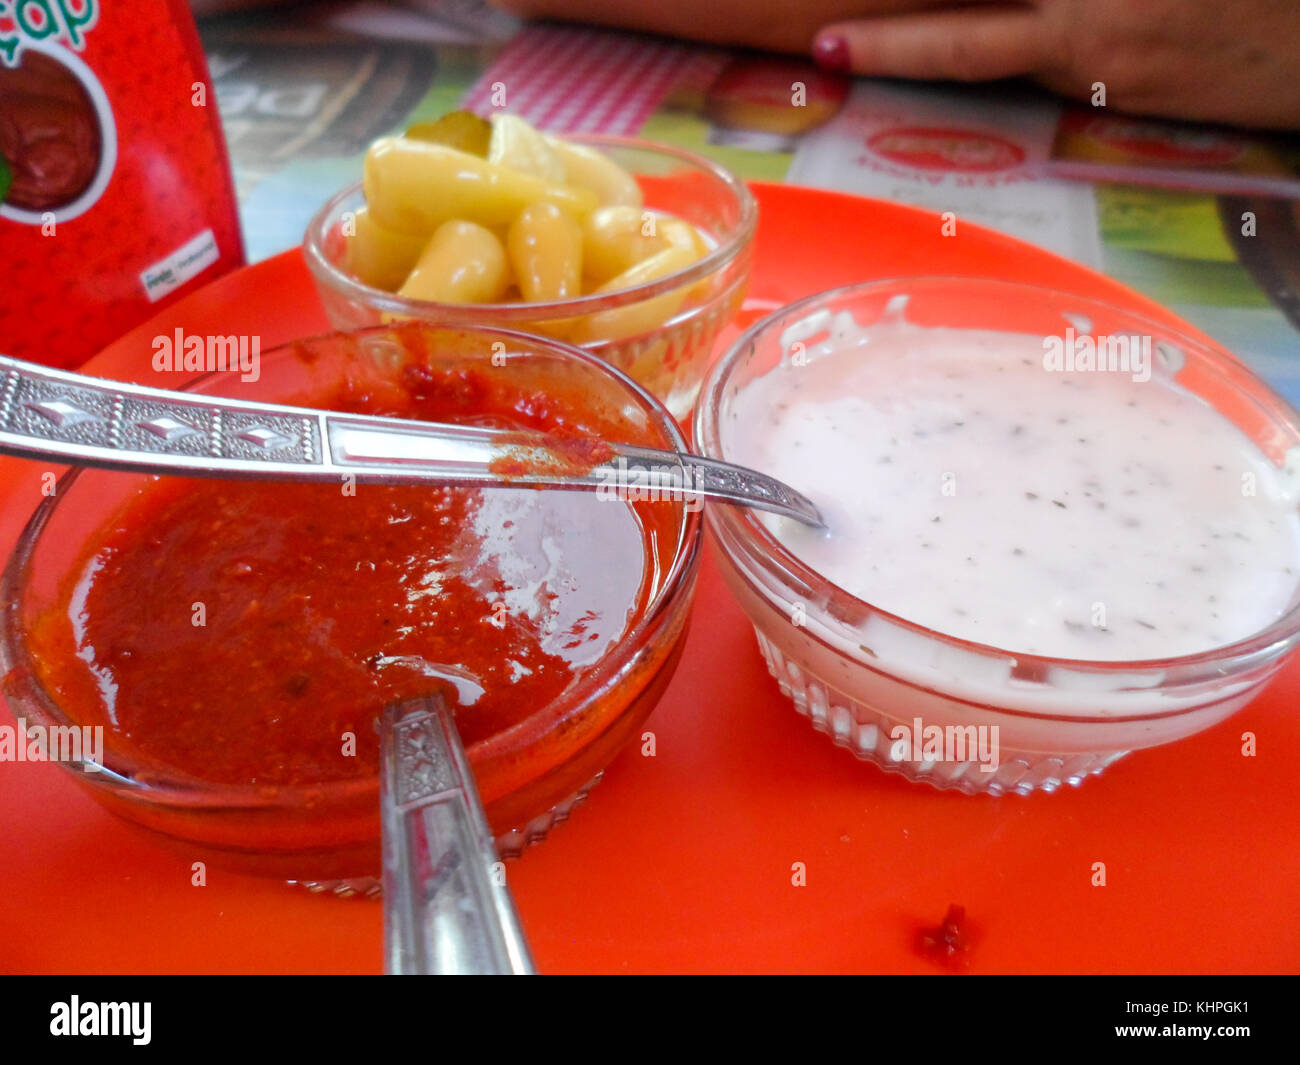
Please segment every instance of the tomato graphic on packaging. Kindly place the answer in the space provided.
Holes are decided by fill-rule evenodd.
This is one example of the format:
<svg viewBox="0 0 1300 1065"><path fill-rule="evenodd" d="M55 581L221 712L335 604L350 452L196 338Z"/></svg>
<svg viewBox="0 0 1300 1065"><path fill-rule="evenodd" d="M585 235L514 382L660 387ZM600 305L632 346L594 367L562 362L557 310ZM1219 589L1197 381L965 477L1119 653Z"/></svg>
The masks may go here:
<svg viewBox="0 0 1300 1065"><path fill-rule="evenodd" d="M1233 162L1245 153L1246 145L1241 138L1230 134L1196 129L1184 129L1165 123L1116 118L1094 119L1086 124L1083 132L1102 143L1143 158L1165 164L1206 166L1223 165Z"/></svg>
<svg viewBox="0 0 1300 1065"><path fill-rule="evenodd" d="M987 173L1015 168L1025 162L1026 152L1013 142L986 132L946 128L914 127L893 127L875 133L866 140L866 148L889 161L916 168L947 171Z"/></svg>
<svg viewBox="0 0 1300 1065"><path fill-rule="evenodd" d="M129 5L116 0L0 0L0 287L0 352L57 366L75 366L169 302L243 263L243 254L232 182L210 80L189 8L182 0Z"/></svg>

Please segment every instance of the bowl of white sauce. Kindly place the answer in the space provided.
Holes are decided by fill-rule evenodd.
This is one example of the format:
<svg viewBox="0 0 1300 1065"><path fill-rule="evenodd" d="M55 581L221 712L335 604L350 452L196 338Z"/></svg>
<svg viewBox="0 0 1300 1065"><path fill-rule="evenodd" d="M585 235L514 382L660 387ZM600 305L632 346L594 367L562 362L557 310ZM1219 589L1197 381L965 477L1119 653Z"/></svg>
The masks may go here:
<svg viewBox="0 0 1300 1065"><path fill-rule="evenodd" d="M828 517L826 532L743 508L710 507L707 520L727 582L751 620L770 671L801 714L856 756L917 781L971 793L1027 793L1078 783L1131 751L1178 740L1222 721L1258 695L1300 638L1300 416L1228 351L1124 308L1036 286L970 278L919 278L863 283L801 300L755 325L713 366L696 412L695 437L702 454L762 469L806 493Z"/></svg>

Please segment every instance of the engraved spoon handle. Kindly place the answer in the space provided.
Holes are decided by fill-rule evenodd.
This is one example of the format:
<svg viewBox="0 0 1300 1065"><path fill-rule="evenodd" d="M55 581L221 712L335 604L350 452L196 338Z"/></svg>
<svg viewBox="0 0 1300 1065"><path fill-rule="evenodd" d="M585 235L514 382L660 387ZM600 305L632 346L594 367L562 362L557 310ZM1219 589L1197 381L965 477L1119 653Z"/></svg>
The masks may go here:
<svg viewBox="0 0 1300 1065"><path fill-rule="evenodd" d="M816 507L800 493L774 478L746 468L689 454L610 443L611 459L587 470L555 465L556 453L545 435L327 411L201 395L115 382L40 366L0 355L0 453L84 465L176 475L298 480L424 482L470 486L558 487L632 494L631 498L703 496L768 510L819 527L824 524ZM536 459L536 471L514 476L496 472L498 462Z"/></svg>
<svg viewBox="0 0 1300 1065"><path fill-rule="evenodd" d="M505 879L495 875L501 866L467 758L452 715L442 698L436 695L389 706L380 719L384 921L386 968L390 974L532 974L534 968Z"/></svg>

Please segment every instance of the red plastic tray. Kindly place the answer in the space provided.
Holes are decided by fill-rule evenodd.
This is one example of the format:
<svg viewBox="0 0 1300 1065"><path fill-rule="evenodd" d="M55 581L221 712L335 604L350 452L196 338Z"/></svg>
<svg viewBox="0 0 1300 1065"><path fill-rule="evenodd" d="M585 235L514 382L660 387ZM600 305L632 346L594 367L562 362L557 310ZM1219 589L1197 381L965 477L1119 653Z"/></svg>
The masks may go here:
<svg viewBox="0 0 1300 1065"><path fill-rule="evenodd" d="M1300 880L1299 659L1292 662L1263 697L1223 725L1184 742L1131 755L1083 786L1049 795L994 798L936 792L857 762L798 718L766 672L749 627L706 554L691 633L678 674L648 726L656 735L656 756L626 749L575 816L509 868L509 879L541 971L939 971L914 945L917 929L938 924L950 902L966 906L974 937L966 968L973 972L1296 971L1300 964L1300 922L1294 901ZM372 972L381 969L382 912L377 902L320 898L284 884L229 874L209 863L206 887L191 886L191 863L207 856L178 854L105 813L59 767L0 762L0 970L12 972ZM943 238L936 215L833 193L759 184L761 218L749 313L854 280L921 274L967 274L1033 281L1168 314L1104 276L967 224ZM172 307L101 354L86 369L103 376L150 381L151 337L171 331L261 334L263 348L327 328L304 264L296 250L231 275ZM0 546L6 549L39 499L41 465L4 459L0 464ZM1258 756L1242 757L1245 730L1256 733ZM1107 886L1092 887L1093 862L1106 863ZM796 861L806 865L806 887L791 883Z"/></svg>

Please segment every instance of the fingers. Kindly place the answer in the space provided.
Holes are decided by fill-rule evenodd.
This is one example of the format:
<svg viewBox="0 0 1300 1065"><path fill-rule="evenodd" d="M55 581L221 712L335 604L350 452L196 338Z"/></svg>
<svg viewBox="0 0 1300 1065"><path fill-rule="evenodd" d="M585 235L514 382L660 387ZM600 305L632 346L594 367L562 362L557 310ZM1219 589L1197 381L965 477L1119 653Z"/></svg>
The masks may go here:
<svg viewBox="0 0 1300 1065"><path fill-rule="evenodd" d="M1046 65L1050 57L1049 23L1032 7L976 6L855 20L825 26L818 34L813 47L813 57L827 69L884 77L978 81L1035 73Z"/></svg>
<svg viewBox="0 0 1300 1065"><path fill-rule="evenodd" d="M641 0L491 0L517 15L641 30L722 44L806 53L818 28L858 18L879 16L948 6L973 0L755 0L656 0L655 4ZM0 11L6 5L0 0Z"/></svg>

